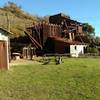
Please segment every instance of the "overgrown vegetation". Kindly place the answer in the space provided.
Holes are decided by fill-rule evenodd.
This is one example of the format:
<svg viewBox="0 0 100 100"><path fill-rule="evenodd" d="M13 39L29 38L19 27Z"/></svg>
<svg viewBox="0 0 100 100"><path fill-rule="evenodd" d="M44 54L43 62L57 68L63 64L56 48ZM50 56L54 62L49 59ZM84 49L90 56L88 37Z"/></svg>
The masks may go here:
<svg viewBox="0 0 100 100"><path fill-rule="evenodd" d="M94 53L99 54L100 53L98 49L94 47L87 47L86 53Z"/></svg>
<svg viewBox="0 0 100 100"><path fill-rule="evenodd" d="M63 63L60 65L55 65L54 63L46 65L44 65L37 63L37 64L33 62L34 63L26 63L24 60L23 64L25 65L15 65L11 66L9 71L0 71L0 100L99 100L100 98L100 59L96 58L75 58L77 59L71 58L63 59L64 63Z"/></svg>
<svg viewBox="0 0 100 100"><path fill-rule="evenodd" d="M89 36L95 36L95 28L91 25L87 23L84 23L83 26L83 33L84 31L86 35L87 34Z"/></svg>
<svg viewBox="0 0 100 100"><path fill-rule="evenodd" d="M30 15L30 14L23 11L20 6L19 6L12 2L8 2L5 6L4 4L4 7L0 8L0 27L2 27L6 29L8 29L8 25L10 24L10 30L13 34L14 32L13 36L18 37L21 35L24 35L24 31L26 26L32 25L33 22L36 23L40 21L41 19L42 21L42 18L37 16Z"/></svg>

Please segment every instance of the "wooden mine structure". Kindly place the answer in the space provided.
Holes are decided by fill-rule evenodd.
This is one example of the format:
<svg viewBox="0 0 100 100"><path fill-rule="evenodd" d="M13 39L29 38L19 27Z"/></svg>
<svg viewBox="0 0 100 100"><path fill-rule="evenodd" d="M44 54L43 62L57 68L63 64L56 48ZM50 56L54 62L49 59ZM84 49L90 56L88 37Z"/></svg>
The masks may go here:
<svg viewBox="0 0 100 100"><path fill-rule="evenodd" d="M30 27L27 27L25 31L25 33L30 39L34 47L38 50L42 50L46 51L43 49L47 48L45 46L46 42L48 39L49 38L54 38L54 37L63 39L72 42L77 41L77 37L78 37L79 40L78 41L81 41L79 42L83 43L83 41L81 37L80 36L84 35L82 29L82 25L81 23L74 20L71 20L69 16L66 16L61 13L56 15L50 16L49 21L49 23L41 22L43 23L34 24Z"/></svg>
<svg viewBox="0 0 100 100"><path fill-rule="evenodd" d="M43 48L44 45L48 37L55 36L60 37L61 35L61 26L59 25L53 24L43 23L40 23L36 24L31 27L27 28L25 32L30 38L33 44L36 48Z"/></svg>

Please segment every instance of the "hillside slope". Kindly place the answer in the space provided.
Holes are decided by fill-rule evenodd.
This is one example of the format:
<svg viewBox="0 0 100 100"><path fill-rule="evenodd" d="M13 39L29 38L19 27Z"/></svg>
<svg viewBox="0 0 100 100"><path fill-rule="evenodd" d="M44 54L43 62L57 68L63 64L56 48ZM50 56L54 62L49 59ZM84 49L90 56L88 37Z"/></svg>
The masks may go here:
<svg viewBox="0 0 100 100"><path fill-rule="evenodd" d="M7 5L1 8L0 9L0 27L7 29L9 28L12 33L14 33L14 37L17 37L21 35L24 35L24 30L27 25L31 25L33 22L37 22L41 19L39 17L30 15L30 14L25 12L19 7L15 4L13 3L8 3Z"/></svg>

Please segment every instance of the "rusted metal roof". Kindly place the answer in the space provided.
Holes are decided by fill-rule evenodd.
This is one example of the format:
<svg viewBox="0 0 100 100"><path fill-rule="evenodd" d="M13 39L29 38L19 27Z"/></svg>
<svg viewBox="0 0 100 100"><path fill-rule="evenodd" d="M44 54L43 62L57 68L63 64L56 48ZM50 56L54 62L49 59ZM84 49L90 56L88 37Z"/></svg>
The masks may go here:
<svg viewBox="0 0 100 100"><path fill-rule="evenodd" d="M68 39L58 37L54 36L51 36L53 37L49 37L56 41L65 42L66 44L73 45L84 45L86 44L78 41L72 41Z"/></svg>

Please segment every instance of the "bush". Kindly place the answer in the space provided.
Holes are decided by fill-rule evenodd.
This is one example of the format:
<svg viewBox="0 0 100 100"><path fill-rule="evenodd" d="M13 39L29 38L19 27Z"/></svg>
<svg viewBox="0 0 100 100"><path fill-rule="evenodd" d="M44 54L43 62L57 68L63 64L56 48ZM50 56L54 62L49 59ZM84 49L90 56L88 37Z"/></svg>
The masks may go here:
<svg viewBox="0 0 100 100"><path fill-rule="evenodd" d="M88 47L86 52L89 53L95 53L99 54L99 50L97 48L93 47Z"/></svg>

